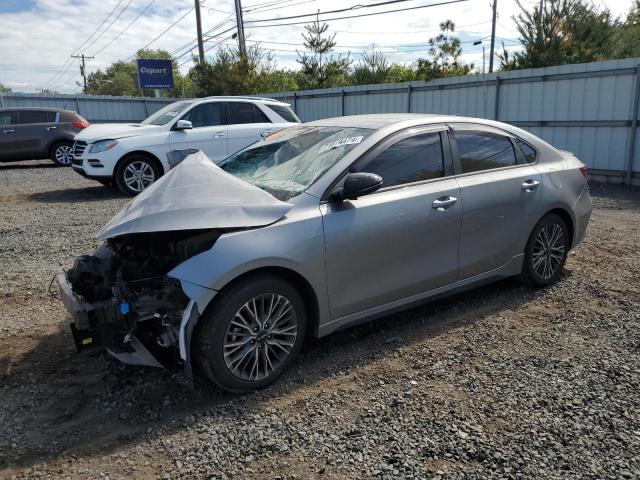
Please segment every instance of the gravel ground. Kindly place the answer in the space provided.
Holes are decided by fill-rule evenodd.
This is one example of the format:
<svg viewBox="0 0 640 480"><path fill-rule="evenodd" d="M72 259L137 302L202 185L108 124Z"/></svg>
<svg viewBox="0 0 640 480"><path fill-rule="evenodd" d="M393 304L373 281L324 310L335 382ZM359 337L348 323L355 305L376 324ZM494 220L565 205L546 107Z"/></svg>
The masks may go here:
<svg viewBox="0 0 640 480"><path fill-rule="evenodd" d="M66 313L48 293L48 285L58 266L93 248L92 234L127 201L112 190L83 179L67 169L52 168L45 161L0 166L0 478L282 478L475 478L640 478L640 191L618 187L593 185L594 211L587 240L569 260L560 283L539 291L509 280L310 342L294 369L269 389L245 396L230 395L198 380L194 391L185 390L171 374L158 370L125 367L102 354L76 355L65 325Z"/></svg>

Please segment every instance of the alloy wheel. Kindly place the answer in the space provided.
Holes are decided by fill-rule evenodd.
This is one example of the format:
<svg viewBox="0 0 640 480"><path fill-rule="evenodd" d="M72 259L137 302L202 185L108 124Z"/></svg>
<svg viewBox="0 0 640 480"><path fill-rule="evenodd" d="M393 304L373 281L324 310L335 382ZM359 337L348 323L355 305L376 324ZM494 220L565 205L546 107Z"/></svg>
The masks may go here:
<svg viewBox="0 0 640 480"><path fill-rule="evenodd" d="M284 296L272 293L258 295L248 300L238 309L227 328L223 343L223 352L225 364L231 374L240 380L254 382L262 380L273 374L284 363L291 353L296 341L298 333L298 323L295 310L291 302Z"/></svg>
<svg viewBox="0 0 640 480"><path fill-rule="evenodd" d="M68 145L59 145L55 150L55 159L58 164L63 165L71 165L73 158L73 154L72 147Z"/></svg>
<svg viewBox="0 0 640 480"><path fill-rule="evenodd" d="M547 280L551 278L562 264L565 252L565 236L562 227L556 223L551 223L544 226L537 235L533 248L532 256L534 270L542 279Z"/></svg>
<svg viewBox="0 0 640 480"><path fill-rule="evenodd" d="M155 181L155 173L152 167L148 162L140 160L136 160L127 165L124 171L124 182L131 190L138 193L141 192L149 186Z"/></svg>

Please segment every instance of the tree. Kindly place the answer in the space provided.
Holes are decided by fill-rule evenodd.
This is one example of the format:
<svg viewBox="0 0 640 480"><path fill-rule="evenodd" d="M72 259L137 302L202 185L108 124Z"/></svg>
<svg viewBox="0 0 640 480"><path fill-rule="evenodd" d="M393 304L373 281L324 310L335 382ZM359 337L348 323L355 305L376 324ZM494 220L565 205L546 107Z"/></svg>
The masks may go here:
<svg viewBox="0 0 640 480"><path fill-rule="evenodd" d="M295 90L299 88L294 73L287 70L278 70L272 57L258 44L252 44L247 50L245 58L241 56L238 48L221 47L212 58L207 60L203 63L198 63L189 71L189 76L193 84L196 96L223 95L243 95L278 91Z"/></svg>
<svg viewBox="0 0 640 480"><path fill-rule="evenodd" d="M416 75L418 79L425 80L430 80L445 77L466 75L470 73L474 65L468 65L461 61L462 50L460 40L456 37L451 36L455 30L455 23L450 20L446 20L440 23L440 34L428 40L430 58L421 58L417 60Z"/></svg>
<svg viewBox="0 0 640 480"><path fill-rule="evenodd" d="M542 10L536 6L528 10L518 1L521 12L514 18L524 49L509 56L504 48L500 57L502 69L533 68L564 64L589 62L603 60L616 56L616 44L620 27L608 9L600 10L582 0L548 0Z"/></svg>
<svg viewBox="0 0 640 480"><path fill-rule="evenodd" d="M616 40L614 50L614 54L616 58L623 58L640 56L640 0L635 0L624 22L620 27Z"/></svg>
<svg viewBox="0 0 640 480"><path fill-rule="evenodd" d="M354 68L352 76L353 83L357 85L381 83L389 82L392 67L383 53L375 50L363 53L362 58Z"/></svg>
<svg viewBox="0 0 640 480"><path fill-rule="evenodd" d="M87 93L103 95L134 96L141 94L138 85L137 72L135 60L128 62L118 60L103 71L99 69L87 76ZM181 75L177 67L177 62L173 60L173 67L174 89L160 89L161 96L177 97L190 94L190 79ZM172 59L171 55L166 50L157 50L143 49L136 53L136 58L155 59ZM153 89L144 89L141 93L145 96L156 96Z"/></svg>
<svg viewBox="0 0 640 480"><path fill-rule="evenodd" d="M306 47L312 54L298 52L299 57L297 61L301 66L298 76L298 82L301 88L306 89L323 88L340 86L349 84L349 71L352 62L348 54L344 57L340 55L335 56L330 53L336 44L335 38L337 34L326 35L329 27L327 23L320 23L318 18L310 25L305 25L305 32L302 36Z"/></svg>
<svg viewBox="0 0 640 480"><path fill-rule="evenodd" d="M6 86L1 83L0 84L0 93L8 93L12 91L12 89L11 88Z"/></svg>

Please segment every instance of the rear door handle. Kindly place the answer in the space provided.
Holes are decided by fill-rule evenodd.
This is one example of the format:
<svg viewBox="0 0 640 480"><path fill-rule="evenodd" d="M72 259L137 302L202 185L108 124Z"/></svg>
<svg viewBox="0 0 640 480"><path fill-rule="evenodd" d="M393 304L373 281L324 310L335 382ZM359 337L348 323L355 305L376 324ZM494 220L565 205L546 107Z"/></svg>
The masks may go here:
<svg viewBox="0 0 640 480"><path fill-rule="evenodd" d="M214 133L214 137L220 137L224 136L224 132L223 131L219 131Z"/></svg>
<svg viewBox="0 0 640 480"><path fill-rule="evenodd" d="M540 185L540 181L530 179L530 180L525 181L522 185L522 190L527 191L525 192L530 192L534 190Z"/></svg>
<svg viewBox="0 0 640 480"><path fill-rule="evenodd" d="M50 127L46 127L47 132L48 131L54 130L58 127L54 126L48 126Z"/></svg>
<svg viewBox="0 0 640 480"><path fill-rule="evenodd" d="M275 131L273 130L265 130L261 132L261 137L266 137L270 135Z"/></svg>
<svg viewBox="0 0 640 480"><path fill-rule="evenodd" d="M437 199L432 202L432 207L438 211L445 211L449 207L457 202L458 199L455 197L449 196L445 196Z"/></svg>
<svg viewBox="0 0 640 480"><path fill-rule="evenodd" d="M15 130L11 129L6 129L8 130L3 130L3 134L15 133Z"/></svg>

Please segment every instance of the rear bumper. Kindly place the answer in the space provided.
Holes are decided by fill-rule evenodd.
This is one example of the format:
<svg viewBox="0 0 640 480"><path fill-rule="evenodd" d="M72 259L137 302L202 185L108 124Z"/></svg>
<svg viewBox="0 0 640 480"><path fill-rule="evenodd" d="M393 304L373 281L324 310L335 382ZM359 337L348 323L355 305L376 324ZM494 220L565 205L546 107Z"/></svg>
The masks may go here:
<svg viewBox="0 0 640 480"><path fill-rule="evenodd" d="M573 207L573 214L574 212L576 222L575 227L574 240L571 248L574 249L581 244L586 235L587 228L592 210L592 204L587 184L584 189Z"/></svg>

